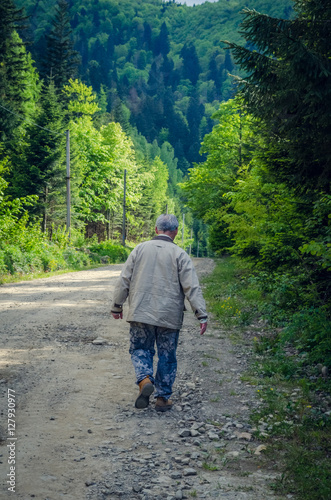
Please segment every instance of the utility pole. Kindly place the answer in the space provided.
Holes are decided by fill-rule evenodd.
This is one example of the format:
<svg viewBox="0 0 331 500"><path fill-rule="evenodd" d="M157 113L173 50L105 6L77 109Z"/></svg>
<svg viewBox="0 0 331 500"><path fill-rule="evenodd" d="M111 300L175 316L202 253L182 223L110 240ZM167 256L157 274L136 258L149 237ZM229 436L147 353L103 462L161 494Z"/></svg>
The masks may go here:
<svg viewBox="0 0 331 500"><path fill-rule="evenodd" d="M239 113L240 122L239 135L239 165L241 168L242 164L242 113L240 108Z"/></svg>
<svg viewBox="0 0 331 500"><path fill-rule="evenodd" d="M67 201L67 232L70 240L71 236L71 203L70 182L70 132L68 129L66 132L66 168L67 190L67 195L66 193Z"/></svg>
<svg viewBox="0 0 331 500"><path fill-rule="evenodd" d="M190 242L189 250L189 254L191 257L191 253L192 245ZM193 226L191 229L191 234L190 238L192 239L193 233Z"/></svg>
<svg viewBox="0 0 331 500"><path fill-rule="evenodd" d="M122 245L125 246L126 232L126 172L127 172L125 168L124 173L124 186L123 205L123 216L122 235Z"/></svg>

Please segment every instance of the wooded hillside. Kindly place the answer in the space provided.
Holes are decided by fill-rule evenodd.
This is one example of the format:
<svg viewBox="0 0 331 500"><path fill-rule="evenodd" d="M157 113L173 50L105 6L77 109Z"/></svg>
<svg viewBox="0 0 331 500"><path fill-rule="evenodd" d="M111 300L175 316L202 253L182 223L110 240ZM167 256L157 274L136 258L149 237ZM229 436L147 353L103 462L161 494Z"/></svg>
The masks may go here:
<svg viewBox="0 0 331 500"><path fill-rule="evenodd" d="M136 1L90 0L80 1L70 0L68 12L74 45L81 58L77 73L84 83L92 86L104 103L104 110L127 130L132 125L150 142L157 140L159 147L168 140L174 149L179 168L185 173L193 162L201 160L199 153L201 140L206 133L210 132L214 123L211 116L218 108L220 102L233 96L234 88L229 73L239 74L230 53L220 41L226 39L238 43L240 39L238 28L241 18L240 12L246 6L252 5L256 9L270 15L288 18L292 13L291 0L281 0L277 2L236 0L221 1L192 7L159 0ZM45 79L51 72L56 76L61 70L48 53L48 36L52 29L56 13L56 4L50 0L17 0L17 7L24 7L29 17L30 28L24 36L33 42L29 48L40 72ZM53 41L62 35L58 32Z"/></svg>

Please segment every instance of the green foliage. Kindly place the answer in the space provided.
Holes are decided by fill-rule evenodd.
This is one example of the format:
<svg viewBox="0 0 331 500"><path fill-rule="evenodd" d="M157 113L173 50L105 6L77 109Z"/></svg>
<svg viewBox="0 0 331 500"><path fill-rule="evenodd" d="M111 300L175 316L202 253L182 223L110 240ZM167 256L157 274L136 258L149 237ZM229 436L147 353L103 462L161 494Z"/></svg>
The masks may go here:
<svg viewBox="0 0 331 500"><path fill-rule="evenodd" d="M121 245L115 244L111 241L104 241L97 244L93 244L88 247L92 252L96 252L99 256L108 256L110 263L116 263L125 261L129 255L130 251L128 248Z"/></svg>
<svg viewBox="0 0 331 500"><path fill-rule="evenodd" d="M301 436L301 441L300 445L292 446L284 452L287 463L286 469L280 481L276 483L277 489L280 493L289 491L302 500L328 500L331 485L329 459L326 455L329 447L330 439L330 430L319 432L322 438L318 447L316 445L316 432L305 429L303 431L306 435L305 437ZM306 480L309 476L309 481Z"/></svg>
<svg viewBox="0 0 331 500"><path fill-rule="evenodd" d="M255 429L254 433L257 438L266 442L266 456L280 464L280 477L274 484L277 493L284 495L292 494L303 500L316 500L328 498L331 485L329 458L331 435L330 419L328 414L329 408L330 379L322 376L320 368L324 366L330 366L330 346L331 322L328 310L321 308L306 309L294 314L288 312L288 326L275 332L266 322L261 322L259 309L264 306L265 302L274 300L266 288L260 289L268 273L252 273L247 264L237 258L228 258L220 260L213 274L205 279L208 306L222 326L242 329L246 348L253 343L254 351L249 372L241 378L252 385L258 385L257 394L261 402L251 415L252 424ZM241 317L243 309L250 312L246 326ZM233 312L233 304L242 312L240 316L234 317ZM314 478L314 485L307 481L307 477ZM252 339L253 331L256 331L256 336ZM283 312L287 311L284 303Z"/></svg>
<svg viewBox="0 0 331 500"><path fill-rule="evenodd" d="M91 264L91 262L101 262L101 257L108 255L111 262L117 262L125 260L129 254L129 250L118 245L114 245L110 242L104 242L99 245L87 241L75 232L75 243L81 243L81 250L79 251L71 245L65 228L52 226L51 241L41 230L39 221L32 222L26 209L37 202L36 197L32 196L13 200L9 200L5 193L8 183L0 176L0 282L11 280L10 276L21 276L67 269L80 269ZM8 159L1 161L0 174L8 167ZM91 249L87 249L90 244Z"/></svg>
<svg viewBox="0 0 331 500"><path fill-rule="evenodd" d="M92 87L88 87L83 83L76 79L69 79L68 84L63 86L62 92L68 102L68 107L67 105L68 112L71 118L79 118L83 116L93 116L97 111L101 111L98 105L95 101L96 97L93 93Z"/></svg>
<svg viewBox="0 0 331 500"><path fill-rule="evenodd" d="M22 18L22 11L16 10L14 4L11 0L5 0L0 7L0 102L1 106L0 111L0 137L1 141L10 141L15 137L17 128L20 124L22 120L20 115L24 113L28 117L34 109L33 99L34 97L35 83L31 61L26 52L25 47L15 29L19 25Z"/></svg>
<svg viewBox="0 0 331 500"><path fill-rule="evenodd" d="M46 56L44 60L44 69L43 76L53 78L56 87L60 89L66 84L68 80L76 75L79 60L78 56L78 52L73 49L74 44L71 35L72 31L70 25L70 18L68 12L68 2L65 0L58 0L56 7L55 14L50 32L47 35L47 45Z"/></svg>
<svg viewBox="0 0 331 500"><path fill-rule="evenodd" d="M65 137L63 129L63 112L56 95L54 84L51 80L48 85L45 85L41 96L40 109L34 123L27 124L21 141L12 153L12 164L16 166L11 168L9 178L10 182L9 191L13 197L23 197L31 195L38 195L38 202L33 209L33 213L39 216L43 216L43 230L46 231L48 222L57 221L59 206L64 203L63 190L65 183L64 166L65 144Z"/></svg>
<svg viewBox="0 0 331 500"><path fill-rule="evenodd" d="M311 309L301 311L294 314L289 325L286 328L281 339L282 343L289 342L297 348L301 352L306 353L309 363L321 363L327 366L331 366L331 324L328 312L322 308L309 308Z"/></svg>
<svg viewBox="0 0 331 500"><path fill-rule="evenodd" d="M35 0L18 0L19 5L24 4L31 19L34 42L33 52L39 66L45 50L44 36L48 33L48 66L46 74L50 74L49 66L53 65L55 78L65 79L72 75L67 71L73 61L72 53L72 40L81 55L80 78L93 87L94 91L99 93L102 87L107 99L107 110L115 121L119 121L126 133L133 124L151 143L156 139L161 147L163 139L162 129L170 130L167 139L175 150L181 170L185 173L192 162L200 161L199 148L204 134L210 132L213 122L203 108L207 103L216 110L221 100L226 100L234 93L229 72L237 74L238 70L233 63L232 56L221 47L219 40L230 35L237 43L241 39L237 29L241 9L246 5L244 1L208 3L191 8L171 2L164 2L160 0L134 1L124 0L119 3L85 1L83 5L76 0L70 1L69 24L64 0L60 0L57 7L49 0L40 3ZM291 5L291 0L280 0L277 4L256 0L257 9L263 6L270 13L283 14L285 8ZM190 123L187 105L195 86L199 89L199 99L194 103L195 113L199 118L197 123ZM118 116L119 100L130 113L130 123L122 121ZM214 63L213 72L208 69L212 59Z"/></svg>
<svg viewBox="0 0 331 500"><path fill-rule="evenodd" d="M216 267L211 275L204 279L206 286L206 290L204 294L210 308L222 325L229 326L240 326L250 324L258 314L258 307L262 300L262 296L261 291L252 286L248 287L246 279L249 271L246 266L237 259L233 258L224 258L218 262Z"/></svg>
<svg viewBox="0 0 331 500"><path fill-rule="evenodd" d="M189 178L182 183L181 187L187 199L188 204L196 216L211 224L213 237L211 241L213 250L223 251L230 242L226 234L227 224L223 216L223 208L228 202L226 195L228 191L233 189L237 176L238 169L243 168L244 161L249 161L251 156L250 150L254 141L254 131L252 118L242 111L242 105L240 100L231 100L226 103L222 103L218 112L212 117L219 122L210 134L206 135L202 144L201 153L207 155L206 161L189 170Z"/></svg>
<svg viewBox="0 0 331 500"><path fill-rule="evenodd" d="M321 10L319 2L312 3L308 0L296 0L295 4L298 16L291 20L277 19L246 8L241 30L250 48L254 45L254 50L229 42L236 61L248 74L240 83L241 93L249 110L254 116L262 119L267 126L265 130L269 153L265 159L269 168L278 178L302 192L313 191L317 187L329 192L330 188L330 130L331 124L330 115L327 110L331 97L330 87L327 83L331 75L329 22L330 16L330 4L326 2L325 8Z"/></svg>

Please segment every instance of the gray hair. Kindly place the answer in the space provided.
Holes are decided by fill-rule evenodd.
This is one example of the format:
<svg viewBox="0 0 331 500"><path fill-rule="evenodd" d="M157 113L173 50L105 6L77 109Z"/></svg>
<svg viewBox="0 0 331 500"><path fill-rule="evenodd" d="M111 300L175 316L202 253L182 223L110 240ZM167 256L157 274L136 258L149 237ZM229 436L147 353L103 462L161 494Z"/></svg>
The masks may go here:
<svg viewBox="0 0 331 500"><path fill-rule="evenodd" d="M175 215L171 214L163 214L158 217L156 221L156 225L157 229L163 232L170 231L170 232L174 231L178 228L179 224L179 223Z"/></svg>

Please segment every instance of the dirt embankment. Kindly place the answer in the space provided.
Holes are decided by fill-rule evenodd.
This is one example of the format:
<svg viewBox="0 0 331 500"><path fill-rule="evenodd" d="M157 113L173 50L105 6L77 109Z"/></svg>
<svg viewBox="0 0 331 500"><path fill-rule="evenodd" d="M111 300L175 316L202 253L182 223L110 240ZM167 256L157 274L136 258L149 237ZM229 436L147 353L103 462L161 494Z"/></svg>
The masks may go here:
<svg viewBox="0 0 331 500"><path fill-rule="evenodd" d="M115 265L102 268L0 287L0 335L1 441L0 451L1 475L0 498L51 500L65 498L69 500L189 498L270 499L274 496L268 486L274 476L273 470L263 470L262 458L254 453L259 444L252 439L248 418L250 408L256 404L255 389L239 380L246 363L245 345L234 346L219 325L211 319L206 336L200 338L198 325L191 311L186 313L178 353L179 368L173 396L175 405L172 411L164 414L156 413L152 404L145 410L135 410L134 403L137 393L129 354L128 323L111 319L109 309L113 287L123 266ZM212 272L213 262L209 259L194 259L199 276ZM16 428L8 427L8 388L10 396L14 395L9 405ZM11 478L16 492L8 490ZM7 463L14 458L15 466Z"/></svg>

